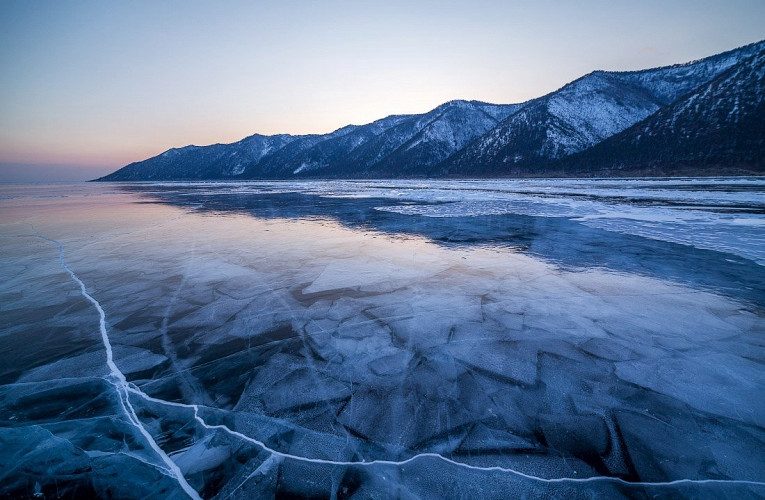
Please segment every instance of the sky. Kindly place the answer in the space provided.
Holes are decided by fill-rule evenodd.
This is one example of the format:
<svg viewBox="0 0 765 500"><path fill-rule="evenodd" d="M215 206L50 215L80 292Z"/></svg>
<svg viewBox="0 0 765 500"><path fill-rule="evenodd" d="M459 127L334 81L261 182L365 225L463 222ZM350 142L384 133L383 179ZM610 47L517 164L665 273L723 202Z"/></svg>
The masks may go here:
<svg viewBox="0 0 765 500"><path fill-rule="evenodd" d="M524 1L496 0L448 1L342 1L134 1L0 0L0 180L82 180L95 177L177 146L235 141L254 133L324 133L350 123L361 124L392 114L425 112L443 102L459 98L501 103L521 102L545 94L590 71L639 69L693 60L765 38L765 0Z"/></svg>

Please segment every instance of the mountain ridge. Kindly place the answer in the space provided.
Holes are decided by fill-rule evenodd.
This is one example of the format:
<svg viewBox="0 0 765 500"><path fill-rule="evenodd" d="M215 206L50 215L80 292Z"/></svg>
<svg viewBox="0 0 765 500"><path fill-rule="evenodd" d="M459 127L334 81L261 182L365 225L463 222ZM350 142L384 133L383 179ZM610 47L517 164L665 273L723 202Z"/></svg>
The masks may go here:
<svg viewBox="0 0 765 500"><path fill-rule="evenodd" d="M692 91L638 123L590 148L560 161L560 167L570 174L595 173L618 175L620 171L640 171L648 175L665 175L668 168L675 172L711 169L743 174L754 173L765 156L765 78L765 52L760 52L732 66L708 83ZM721 107L698 105L710 101L731 102Z"/></svg>
<svg viewBox="0 0 765 500"><path fill-rule="evenodd" d="M608 169L601 149L596 148L676 103L745 61L763 66L764 40L694 61L647 69L624 71L594 70L543 96L518 104L496 104L473 100L451 100L421 114L390 115L366 124L343 126L327 134L254 134L234 143L172 148L154 157L130 164L96 181L332 178L537 176L552 175L589 175L595 171L631 174L628 167ZM746 173L765 171L765 158L748 156ZM760 130L765 119L757 107L751 120L741 125ZM730 103L725 100L716 103L711 97L696 104L715 108ZM583 166L588 156L600 159L592 172ZM751 94L762 95L762 86L759 80L747 88ZM719 125L710 120L711 115L698 122L700 127L715 128ZM672 175L672 168L650 168L651 171ZM698 136L717 137L711 133L700 131ZM737 154L747 154L739 149L728 148ZM716 170L706 163L704 171ZM670 158L669 152L664 150L662 158ZM739 161L729 155L727 161Z"/></svg>
<svg viewBox="0 0 765 500"><path fill-rule="evenodd" d="M689 91L705 83L749 55L765 51L765 42L761 41L695 61L657 68L623 72L594 71L570 82L558 89L532 101L504 123L464 148L448 161L428 173L433 176L466 175L515 175L520 176L548 171L548 167L562 157L580 152L646 118L661 108L670 104ZM592 125L606 127L602 130L590 129ZM631 106L625 106L624 99L630 99ZM575 94L573 99L566 99L571 94ZM607 115L598 117L594 114Z"/></svg>

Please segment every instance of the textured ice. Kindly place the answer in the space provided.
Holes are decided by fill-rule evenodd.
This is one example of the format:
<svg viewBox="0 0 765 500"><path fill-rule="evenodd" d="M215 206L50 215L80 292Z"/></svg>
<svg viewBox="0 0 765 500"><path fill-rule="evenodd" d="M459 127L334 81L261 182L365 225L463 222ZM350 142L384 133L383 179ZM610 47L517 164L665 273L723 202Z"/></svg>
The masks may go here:
<svg viewBox="0 0 765 500"><path fill-rule="evenodd" d="M631 496L756 497L765 495L765 371L764 272L761 263L763 180L685 180L667 181L394 181L224 184L148 184L1 188L0 196L0 490L5 496L24 496L211 497L315 496L326 497L606 497ZM636 220L651 222L645 235Z"/></svg>

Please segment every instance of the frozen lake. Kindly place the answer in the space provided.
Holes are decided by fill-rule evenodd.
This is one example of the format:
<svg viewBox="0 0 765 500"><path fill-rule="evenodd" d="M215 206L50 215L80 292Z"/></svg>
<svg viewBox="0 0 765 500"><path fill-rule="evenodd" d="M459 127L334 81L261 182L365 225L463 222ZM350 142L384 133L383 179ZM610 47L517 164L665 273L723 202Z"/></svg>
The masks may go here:
<svg viewBox="0 0 765 500"><path fill-rule="evenodd" d="M37 185L0 185L0 496L72 496L248 498L271 496L445 498L676 496L746 498L765 494L765 178L668 180L378 181Z"/></svg>

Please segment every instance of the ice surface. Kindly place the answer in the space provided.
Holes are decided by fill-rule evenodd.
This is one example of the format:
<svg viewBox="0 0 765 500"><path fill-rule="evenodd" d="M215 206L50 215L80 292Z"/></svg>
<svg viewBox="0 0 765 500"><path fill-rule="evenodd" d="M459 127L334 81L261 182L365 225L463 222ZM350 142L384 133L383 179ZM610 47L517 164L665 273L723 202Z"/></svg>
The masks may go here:
<svg viewBox="0 0 765 500"><path fill-rule="evenodd" d="M764 306L765 290L760 246L764 184L760 179L677 181L443 181L105 185L1 188L0 200L0 491L7 495L158 497L397 496L402 498L544 496L601 497L632 496L756 497L765 494ZM651 220L649 235L633 222Z"/></svg>

